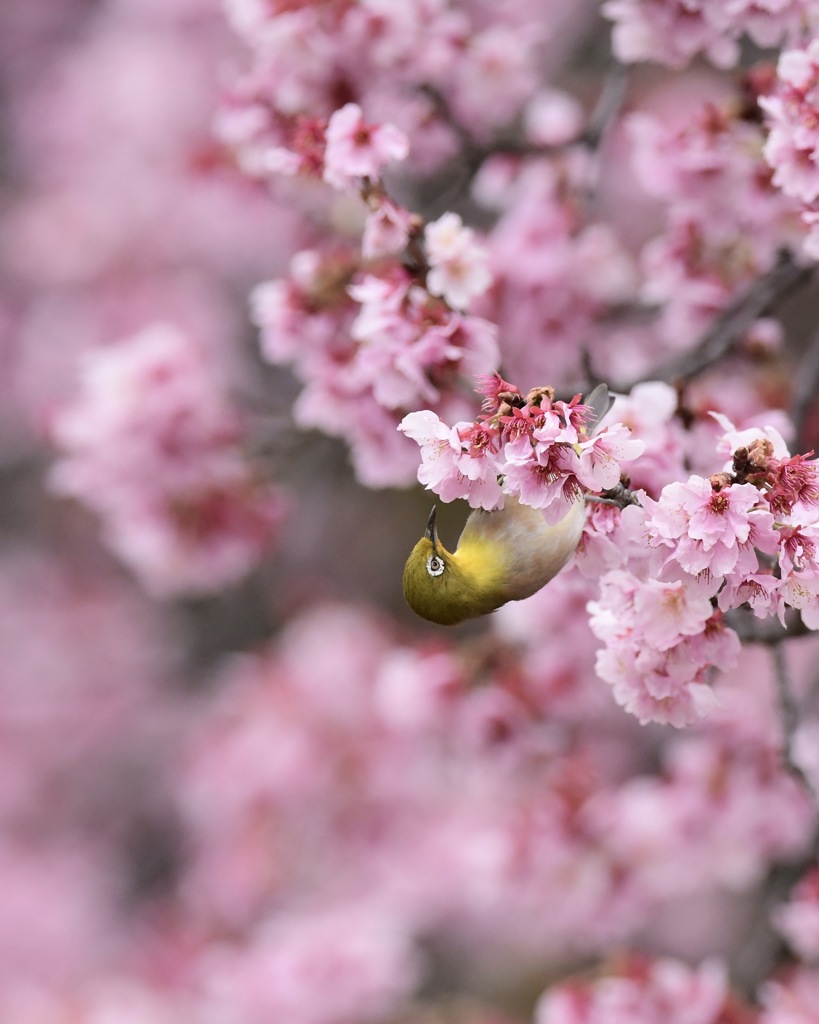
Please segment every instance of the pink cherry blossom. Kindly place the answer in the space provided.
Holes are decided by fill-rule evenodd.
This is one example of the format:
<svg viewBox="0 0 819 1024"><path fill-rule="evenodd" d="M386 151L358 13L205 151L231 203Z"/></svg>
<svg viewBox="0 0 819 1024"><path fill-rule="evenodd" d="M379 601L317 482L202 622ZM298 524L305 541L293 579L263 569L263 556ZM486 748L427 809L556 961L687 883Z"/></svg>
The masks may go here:
<svg viewBox="0 0 819 1024"><path fill-rule="evenodd" d="M434 222L427 224L424 235L430 270L427 276L427 286L432 294L440 296L456 309L466 309L475 297L484 293L492 282L492 277L488 267L486 249L475 240L474 231L463 226L462 220L457 214L447 213Z"/></svg>
<svg viewBox="0 0 819 1024"><path fill-rule="evenodd" d="M759 563L753 550L755 546L768 551L774 550L776 542L773 533L773 517L767 510L758 508L761 495L752 484L738 484L716 489L712 482L693 475L687 482L667 485L657 503L649 502L648 529L656 534L656 545L664 547L673 542L673 557L685 571L694 576L707 572L716 577L725 576L733 572L756 572Z"/></svg>
<svg viewBox="0 0 819 1024"><path fill-rule="evenodd" d="M679 400L673 388L661 382L647 382L636 385L628 396L616 395L611 408L601 423L601 427L610 423L623 423L645 446L644 450L628 469L632 487L649 489L672 481L682 474L682 462L684 454L684 432L680 423L675 417Z"/></svg>
<svg viewBox="0 0 819 1024"><path fill-rule="evenodd" d="M816 19L818 12L812 0L763 0L757 3L745 0L726 5L717 0L700 0L695 4L679 0L668 3L657 0L607 0L604 11L615 23L613 46L620 59L627 61L653 60L681 68L699 52L703 52L716 66L733 67L739 56L738 40L746 33L760 46L770 46L798 35L806 19Z"/></svg>
<svg viewBox="0 0 819 1024"><path fill-rule="evenodd" d="M216 948L202 965L205 987L209 990L214 1007L222 1007L226 1013L239 1013L242 1024L261 1024L272 1016L314 1024L339 1024L353 1020L377 1020L399 1003L417 982L421 960L410 946L390 928L389 920L361 908L340 908L311 914L285 916L259 934L244 949Z"/></svg>
<svg viewBox="0 0 819 1024"><path fill-rule="evenodd" d="M800 572L793 572L784 578L781 584L780 593L785 603L790 606L799 610L803 621L808 628L813 629L819 628L819 574L812 570L807 570Z"/></svg>
<svg viewBox="0 0 819 1024"><path fill-rule="evenodd" d="M620 463L638 458L645 451L645 443L641 440L630 439L631 430L623 424L618 424L604 429L579 445L580 449L577 477L583 485L594 491L600 491L612 488L619 482L621 472Z"/></svg>
<svg viewBox="0 0 819 1024"><path fill-rule="evenodd" d="M606 976L594 982L567 982L546 991L538 1004L535 1019L538 1024L605 1024L628 1020L634 1024L650 1024L661 1019L671 1024L721 1024L728 1009L730 997L724 966L714 961L706 962L696 969L668 958L655 961L626 963L620 972Z"/></svg>
<svg viewBox="0 0 819 1024"><path fill-rule="evenodd" d="M405 135L393 125L387 124L382 125L370 124L364 121L361 108L357 104L349 103L332 115L327 126L324 160L324 179L336 188L343 189L355 186L359 179L369 178L377 181L382 170L388 163L405 159L409 151L409 143Z"/></svg>
<svg viewBox="0 0 819 1024"><path fill-rule="evenodd" d="M583 128L583 113L581 104L572 94L553 89L544 89L535 95L526 108L524 118L527 134L532 141L544 145L562 145L577 138Z"/></svg>
<svg viewBox="0 0 819 1024"><path fill-rule="evenodd" d="M724 611L747 604L757 618L765 618L777 613L781 620L785 614L781 598L781 581L776 579L771 573L749 573L738 579L728 580L718 596L719 608Z"/></svg>
<svg viewBox="0 0 819 1024"><path fill-rule="evenodd" d="M362 240L362 254L368 258L389 255L400 251L406 246L413 222L412 214L385 198L368 216Z"/></svg>
<svg viewBox="0 0 819 1024"><path fill-rule="evenodd" d="M418 480L447 502L459 498L466 498L471 506L490 509L503 507L503 491L497 482L498 462L491 446L470 432L468 424L457 424L450 429L430 410L406 415L398 428L421 446L422 464L418 472Z"/></svg>
<svg viewBox="0 0 819 1024"><path fill-rule="evenodd" d="M796 969L782 979L768 982L763 986L761 994L763 1009L759 1019L760 1024L812 1024L819 995L819 973L806 969Z"/></svg>
<svg viewBox="0 0 819 1024"><path fill-rule="evenodd" d="M245 574L271 542L282 517L282 502L276 491L256 480L241 452L241 424L218 387L200 349L190 338L170 325L156 325L109 349L89 354L85 364L80 395L55 418L52 436L65 454L51 475L55 490L83 500L102 517L109 545L158 593L205 592L221 588Z"/></svg>
<svg viewBox="0 0 819 1024"><path fill-rule="evenodd" d="M738 652L737 637L713 612L709 596L680 582L664 584L653 580L643 582L629 572L617 569L607 573L601 581L600 599L589 603L591 629L606 644L597 654L597 672L613 689L615 700L642 722L659 721L678 726L687 725L712 711L717 702L709 682L708 670L715 664L724 669L732 668Z"/></svg>
<svg viewBox="0 0 819 1024"><path fill-rule="evenodd" d="M791 893L789 901L774 910L774 920L777 927L800 957L807 961L815 961L819 956L819 893L817 885L819 878L816 868L803 877Z"/></svg>
<svg viewBox="0 0 819 1024"><path fill-rule="evenodd" d="M723 414L716 412L711 412L711 416L723 430L717 443L718 450L729 459L739 447L749 447L756 441L762 440L770 443L772 456L779 459L788 459L790 455L785 441L780 432L775 426L755 427L749 427L743 430L737 429L731 421Z"/></svg>
<svg viewBox="0 0 819 1024"><path fill-rule="evenodd" d="M541 437L533 449L529 437L522 435L519 439L507 443L504 448L504 487L507 493L517 496L522 503L544 510L550 523L564 517L580 490L576 479L577 455L571 447L561 444L550 444Z"/></svg>

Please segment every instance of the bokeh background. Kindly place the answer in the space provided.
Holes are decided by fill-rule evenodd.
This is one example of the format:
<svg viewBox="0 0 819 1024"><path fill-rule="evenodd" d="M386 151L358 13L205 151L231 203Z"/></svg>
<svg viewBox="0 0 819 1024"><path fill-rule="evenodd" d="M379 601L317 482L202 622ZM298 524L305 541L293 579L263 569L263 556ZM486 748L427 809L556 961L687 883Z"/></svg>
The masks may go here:
<svg viewBox="0 0 819 1024"><path fill-rule="evenodd" d="M778 767L778 726L769 651L751 644L721 687L722 717L684 735L626 717L595 673L586 581L574 576L517 610L449 632L421 623L405 608L400 586L402 562L425 525L431 498L417 487L367 488L358 483L343 440L297 427L290 412L302 386L289 369L263 361L247 298L255 284L287 274L293 253L334 233L351 245L363 220L353 201L249 176L215 132L213 120L249 57L247 47L216 0L29 0L0 7L0 1016L13 1024L223 1024L353 1024L360 1021L523 1021L547 984L628 950L729 962L735 986L749 993L786 954L766 916L810 858L813 813L802 789ZM134 488L149 492L160 474L135 440L166 414L160 402L144 411L133 379L108 409L87 399L88 360L158 327L159 350L173 353L179 338L196 340L192 363L181 348L177 395L191 379L190 408L215 410L209 442L249 465L247 542L211 578L185 546L203 521L176 519L177 534L160 539ZM690 386L690 407L786 414L814 335L819 293L810 285L776 308L782 327L759 327L737 358ZM543 22L537 73L591 110L611 71L610 29L593 1L567 3L507 4ZM537 301L551 305L532 342L507 353L523 386L583 380L579 352L598 314L573 321L584 287L557 274ZM665 206L636 185L624 136L615 123L603 154L590 218L611 225L629 259L664 228ZM736 74L696 63L685 72L643 66L630 73L626 103L673 123L736 94ZM399 200L430 218L453 206L486 229L497 219L464 187L471 171L450 136L423 156L430 164L390 178ZM626 381L685 345L670 332L632 326L631 340L597 351L601 364ZM120 439L84 482L64 483L71 431ZM796 686L810 706L816 644L804 637L786 646ZM695 305L668 313L704 322L760 269L751 259L704 315ZM512 286L507 306L494 309L510 335L523 335ZM440 510L441 533L452 544L467 510ZM480 23L492 23L491 4L461 4ZM178 557L180 584L156 568ZM536 344L548 331L563 333L554 350ZM808 408L801 451L816 436ZM742 60L749 67L765 55L749 46ZM104 525L115 513L125 524L120 535ZM96 495L78 502L71 487Z"/></svg>

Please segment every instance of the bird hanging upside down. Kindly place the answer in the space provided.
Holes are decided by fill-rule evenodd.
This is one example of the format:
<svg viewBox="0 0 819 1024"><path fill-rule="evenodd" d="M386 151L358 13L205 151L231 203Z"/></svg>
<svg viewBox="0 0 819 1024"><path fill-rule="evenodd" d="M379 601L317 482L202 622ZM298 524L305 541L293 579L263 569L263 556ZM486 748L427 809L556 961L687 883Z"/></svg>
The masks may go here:
<svg viewBox="0 0 819 1024"><path fill-rule="evenodd" d="M510 601L527 598L545 586L569 561L581 537L585 519L585 502L581 493L564 517L551 526L547 524L540 510L519 503L516 498L507 496L503 510L474 509L467 520L454 553L447 551L439 541L436 528L436 508L432 509L424 536L416 544L405 565L403 583L405 598L412 609L423 618L442 625L453 625L491 612Z"/></svg>

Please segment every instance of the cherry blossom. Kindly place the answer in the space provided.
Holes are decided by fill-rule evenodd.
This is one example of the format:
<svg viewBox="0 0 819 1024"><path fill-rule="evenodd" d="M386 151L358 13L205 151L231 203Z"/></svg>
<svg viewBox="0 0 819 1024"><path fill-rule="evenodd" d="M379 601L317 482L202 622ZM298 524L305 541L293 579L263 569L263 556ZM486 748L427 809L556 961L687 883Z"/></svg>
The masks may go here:
<svg viewBox="0 0 819 1024"><path fill-rule="evenodd" d="M407 244L413 224L413 218L411 214L388 199L383 199L372 213L368 216L362 239L362 254L368 258L393 254L403 250Z"/></svg>
<svg viewBox="0 0 819 1024"><path fill-rule="evenodd" d="M763 1011L760 1017L760 1024L810 1024L811 1017L815 1015L816 998L819 993L819 977L815 972L808 970L797 970L784 979L767 983L762 990Z"/></svg>
<svg viewBox="0 0 819 1024"><path fill-rule="evenodd" d="M679 582L667 583L651 580L644 582L626 571L617 569L602 577L600 599L589 604L591 629L606 644L597 655L597 674L612 686L615 700L644 724L650 721L666 722L679 727L706 716L718 703L710 684L710 666L730 669L735 662L739 649L737 637L713 611L709 596Z"/></svg>
<svg viewBox="0 0 819 1024"><path fill-rule="evenodd" d="M594 412L576 397L569 403L554 400L552 388L533 388L525 398L516 387L497 376L478 379L478 392L487 395L484 408L495 415L481 417L470 426L464 423L454 426L447 442L445 424L430 411L405 416L400 428L422 446L422 464L417 478L447 501L446 495L467 496L456 492L464 485L463 478L476 479L476 473L502 478L502 483L493 483L487 508L500 507L498 495L506 493L535 508L542 509L547 522L555 522L565 515L583 489L604 490L620 482L620 462L637 458L644 448L642 441L630 440L628 427L613 423L588 438L587 422ZM480 460L480 472L459 457L453 464L451 453L457 450L456 436L460 442L469 441L472 461ZM450 462L444 465L440 457L445 451ZM433 458L438 469L430 472Z"/></svg>
<svg viewBox="0 0 819 1024"><path fill-rule="evenodd" d="M223 1007L226 1012L239 1012L241 1021L251 1024L269 1019L271 1014L314 1024L334 1024L352 1020L377 1020L411 990L420 972L420 958L389 926L389 921L360 909L344 908L333 911L284 918L255 937L249 949L217 949L203 962L204 982L215 1008Z"/></svg>
<svg viewBox="0 0 819 1024"><path fill-rule="evenodd" d="M774 917L777 927L800 957L808 961L814 961L819 955L819 901L817 897L817 874L814 869L806 875L792 891L789 901L775 910Z"/></svg>
<svg viewBox="0 0 819 1024"><path fill-rule="evenodd" d="M804 206L803 219L810 230L804 246L809 255L813 255L816 247L815 203L819 196L819 182L815 158L817 144L815 87L819 77L819 49L813 40L804 50L785 50L781 55L777 66L778 88L769 95L760 98L760 105L767 117L769 133L765 146L765 156L774 172L773 181L785 194L799 200Z"/></svg>
<svg viewBox="0 0 819 1024"><path fill-rule="evenodd" d="M466 308L474 297L482 294L491 283L491 276L486 263L487 255L484 249L474 241L474 231L463 226L461 219L457 214L446 213L437 221L427 224L424 234L427 256L431 268L427 276L427 286L432 294L441 296L452 306L459 309Z"/></svg>
<svg viewBox="0 0 819 1024"><path fill-rule="evenodd" d="M814 259L819 251L817 0L606 0L602 5L541 0L29 0L0 14L0 209L0 904L0 1019L19 1024L264 1024L273 1019L302 1024L803 1024L816 1019L819 567ZM586 522L573 560L540 592L452 631L416 619L401 601L401 564L423 531L431 500L437 494L443 536L467 506L493 517L508 499L528 503L551 523L582 502Z"/></svg>
<svg viewBox="0 0 819 1024"><path fill-rule="evenodd" d="M490 509L502 507L503 493L497 482L498 464L491 447L491 441L484 441L483 436L467 433L469 424L457 424L450 429L431 411L411 413L402 420L399 429L421 446L422 465L418 473L419 481L437 493L445 502L458 498L466 498L471 506Z"/></svg>
<svg viewBox="0 0 819 1024"><path fill-rule="evenodd" d="M334 113L328 122L324 160L324 179L337 188L345 188L360 178L378 179L383 166L392 161L401 161L407 156L409 145L405 135L392 125L372 125L365 122L360 107L356 104L350 103Z"/></svg>
<svg viewBox="0 0 819 1024"><path fill-rule="evenodd" d="M255 479L240 449L240 423L213 380L201 353L190 339L169 325L156 325L117 346L88 355L77 400L58 414L53 425L54 440L66 453L51 475L55 490L83 500L103 518L109 544L158 593L215 590L245 574L271 542L282 516L282 500L275 491Z"/></svg>
<svg viewBox="0 0 819 1024"><path fill-rule="evenodd" d="M615 22L613 48L623 61L657 61L676 67L683 66L701 51L717 66L733 66L739 58L739 40L745 32L760 46L771 46L797 35L806 20L815 24L819 12L812 0L790 0L755 3L745 0L727 6L716 0L700 0L695 4L679 0L668 3L658 0L607 0L603 11Z"/></svg>
<svg viewBox="0 0 819 1024"><path fill-rule="evenodd" d="M626 964L621 973L610 975L590 984L568 982L546 992L539 1002L535 1017L537 1024L592 1024L627 1019L637 1024L647 1024L661 1018L668 1020L670 1024L716 1024L725 1019L734 1001L729 991L723 966L716 962L707 962L694 970L681 962L665 959L654 962Z"/></svg>
<svg viewBox="0 0 819 1024"><path fill-rule="evenodd" d="M647 499L650 512L646 519L647 530L656 537L655 545L659 547L673 543L673 557L685 571L695 576L707 571L717 577L723 577L735 572L755 572L758 566L753 546L773 551L773 516L765 510L756 508L760 500L759 490L750 484L734 484L724 487L693 475L685 484L677 483L667 485L659 501L654 503Z"/></svg>

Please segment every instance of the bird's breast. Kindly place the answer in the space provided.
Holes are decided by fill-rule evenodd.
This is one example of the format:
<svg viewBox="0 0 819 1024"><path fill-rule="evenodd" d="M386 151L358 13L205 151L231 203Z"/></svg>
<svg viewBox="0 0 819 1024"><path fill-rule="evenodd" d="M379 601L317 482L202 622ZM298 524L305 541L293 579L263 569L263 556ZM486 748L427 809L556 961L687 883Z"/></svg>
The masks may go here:
<svg viewBox="0 0 819 1024"><path fill-rule="evenodd" d="M566 516L553 525L546 524L541 511L519 503L516 499L508 499L503 509L490 512L476 510L470 516L462 533L456 553L459 562L479 569L482 563L488 566L491 558L500 604L530 596L547 584L570 560L580 539L585 521L585 504L581 496L572 506Z"/></svg>

